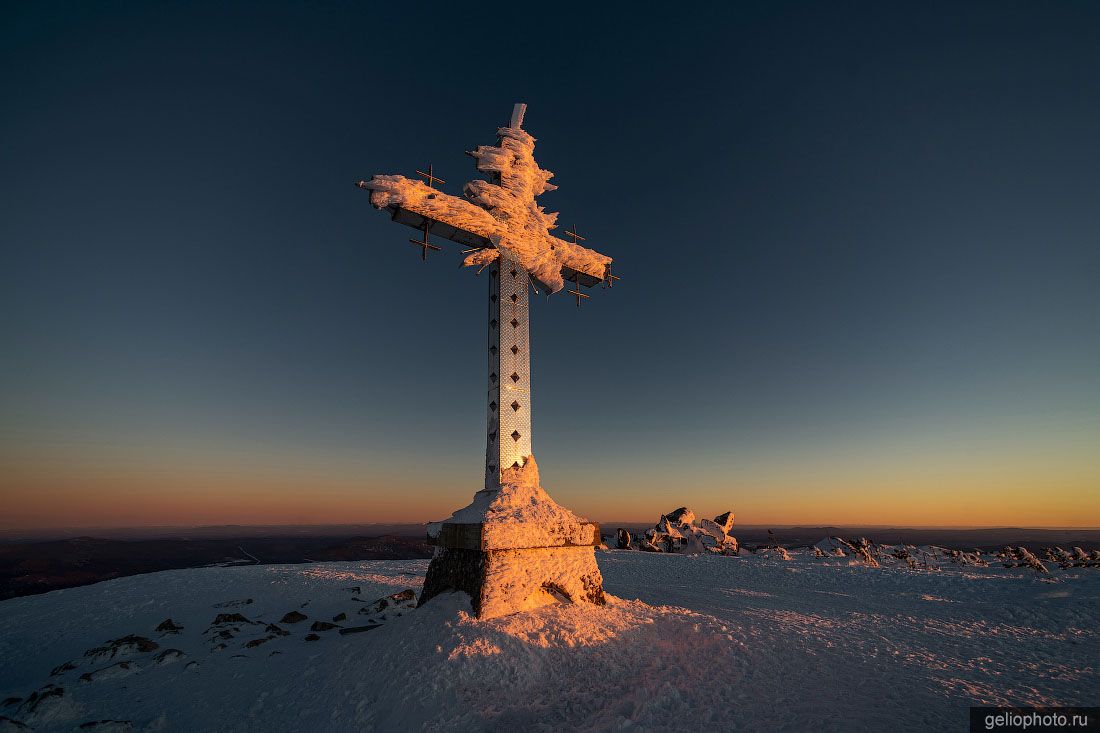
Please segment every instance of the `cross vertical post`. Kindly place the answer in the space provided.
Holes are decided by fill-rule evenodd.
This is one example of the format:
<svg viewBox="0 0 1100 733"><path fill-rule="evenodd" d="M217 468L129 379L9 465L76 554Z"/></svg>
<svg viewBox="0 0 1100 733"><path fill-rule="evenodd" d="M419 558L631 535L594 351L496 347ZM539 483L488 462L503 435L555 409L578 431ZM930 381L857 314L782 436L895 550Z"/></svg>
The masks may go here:
<svg viewBox="0 0 1100 733"><path fill-rule="evenodd" d="M532 403L529 326L529 274L513 260L501 257L490 266L489 291L488 386L487 439L485 489L500 488L501 473L510 468L522 467L532 452Z"/></svg>
<svg viewBox="0 0 1100 733"><path fill-rule="evenodd" d="M584 240L573 227L562 240L552 234L557 218L536 203L536 197L557 187L549 183L552 173L539 167L533 155L535 139L522 128L527 105L515 104L508 127L497 128L498 145L482 145L468 152L487 179L467 182L461 197L445 194L434 186L446 182L434 175L434 166L415 171L424 181L381 174L355 185L371 192L371 204L390 212L392 220L419 230L423 238L409 241L422 248L423 260L429 251L442 249L428 241L431 234L463 245L463 265L489 271L488 301L486 454L484 484L469 506L454 513L450 519L429 525L429 542L440 548L428 568L419 604L451 589L468 592L478 617L494 617L566 598L575 603L604 604L601 575L592 549L601 542L599 526L575 515L556 503L542 487L532 448L532 390L530 348L530 288L549 294L560 291L570 282L577 304L589 297L581 291L610 278L611 258L581 245Z"/></svg>

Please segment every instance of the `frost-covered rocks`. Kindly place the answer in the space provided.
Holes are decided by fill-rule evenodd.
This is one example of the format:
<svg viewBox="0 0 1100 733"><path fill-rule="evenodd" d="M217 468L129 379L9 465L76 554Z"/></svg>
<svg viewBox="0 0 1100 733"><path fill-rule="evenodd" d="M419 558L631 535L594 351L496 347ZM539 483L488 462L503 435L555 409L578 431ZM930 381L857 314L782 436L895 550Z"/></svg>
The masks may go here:
<svg viewBox="0 0 1100 733"><path fill-rule="evenodd" d="M1075 545L1070 552L1060 547L1044 549L1044 556L1047 561L1058 563L1059 567L1064 568L1100 567L1100 550L1093 550L1091 553Z"/></svg>
<svg viewBox="0 0 1100 733"><path fill-rule="evenodd" d="M288 624L293 624L298 623L307 619L306 615L295 610L287 613L280 619L279 623Z"/></svg>
<svg viewBox="0 0 1100 733"><path fill-rule="evenodd" d="M1045 574L1049 573L1047 567L1032 553L1026 548L1022 546L1014 548L1010 546L1006 546L1001 552L1004 562L1004 567L1025 567L1030 568L1040 573Z"/></svg>
<svg viewBox="0 0 1100 733"><path fill-rule="evenodd" d="M159 648L158 644L144 637L136 635L129 635L109 641L105 645L91 649L85 652L84 656L94 661L106 659L112 659L118 656L126 656L153 651Z"/></svg>
<svg viewBox="0 0 1100 733"><path fill-rule="evenodd" d="M178 633L183 630L184 627L173 622L172 618L167 618L156 627L156 631L162 632L166 634L173 634Z"/></svg>
<svg viewBox="0 0 1100 733"><path fill-rule="evenodd" d="M357 613L372 616L381 616L381 620L385 620L385 614L392 613L398 615L416 608L416 595L414 589L407 589L379 599L373 603L360 609Z"/></svg>
<svg viewBox="0 0 1100 733"><path fill-rule="evenodd" d="M694 513L686 507L681 507L661 517L655 526L645 532L643 541L639 543L641 549L646 551L694 554L713 553L727 555L735 555L739 552L736 538L730 535L734 522L734 513L724 512L713 519L697 519ZM624 549L630 549L630 534L621 528L618 532L626 534L627 545Z"/></svg>

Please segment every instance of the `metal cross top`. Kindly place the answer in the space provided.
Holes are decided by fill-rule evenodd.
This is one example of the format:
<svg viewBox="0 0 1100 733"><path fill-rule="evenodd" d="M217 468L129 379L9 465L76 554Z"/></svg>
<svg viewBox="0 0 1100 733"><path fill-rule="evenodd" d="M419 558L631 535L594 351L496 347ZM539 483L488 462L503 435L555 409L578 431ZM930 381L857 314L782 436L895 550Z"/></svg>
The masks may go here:
<svg viewBox="0 0 1100 733"><path fill-rule="evenodd" d="M536 196L557 187L548 183L553 174L538 167L533 155L535 139L521 128L526 105L516 104L510 126L498 129L498 146L481 146L467 153L477 160L477 169L490 177L490 181L474 180L465 185L463 198L447 195L434 188L434 182L443 183L429 166L428 173L418 172L428 183L396 175L375 175L368 181L358 181L358 187L371 190L371 202L377 208L390 210L393 220L475 249L464 260L465 265L484 265L502 256L517 261L534 279L535 285L548 294L562 290L565 280L573 281L579 272L582 284L589 287L605 280L612 258L579 245L583 238L574 237L569 241L555 237L548 231L556 227L557 214L545 212L535 201Z"/></svg>
<svg viewBox="0 0 1100 733"><path fill-rule="evenodd" d="M549 295L562 289L567 280L576 287L569 291L578 300L589 297L580 291L602 282L608 287L618 278L611 275L611 258L583 246L575 228L566 233L572 242L551 235L558 214L547 213L534 200L541 194L556 188L548 182L553 174L538 167L533 155L535 139L522 128L526 104L516 104L508 127L499 128L497 146L481 146L467 153L476 159L477 171L488 174L489 180L472 180L465 185L462 199L434 189L434 183L444 183L429 165L427 173L417 171L428 183L398 175L377 175L356 185L371 192L372 206L390 211L393 220L422 231L422 240L409 240L421 248L425 260L428 250L442 249L428 241L430 233L465 246L463 265L490 269L489 318L489 377L486 488L498 488L502 469L522 465L531 451L531 397L528 310L529 283Z"/></svg>

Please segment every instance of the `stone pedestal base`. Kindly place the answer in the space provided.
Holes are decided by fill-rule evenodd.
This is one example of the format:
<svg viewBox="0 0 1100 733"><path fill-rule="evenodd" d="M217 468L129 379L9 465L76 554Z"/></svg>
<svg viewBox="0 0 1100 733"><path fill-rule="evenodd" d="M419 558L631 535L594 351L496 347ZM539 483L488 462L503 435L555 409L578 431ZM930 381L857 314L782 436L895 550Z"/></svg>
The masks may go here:
<svg viewBox="0 0 1100 733"><path fill-rule="evenodd" d="M501 472L499 487L478 491L470 505L454 513L450 519L429 525L428 540L438 548L429 568L420 597L420 605L446 591L464 591L471 597L473 608L479 618L491 618L559 602L603 604L602 577L594 558L594 546L601 543L600 527L557 505L540 486L538 468L533 455L529 455L518 465Z"/></svg>
<svg viewBox="0 0 1100 733"><path fill-rule="evenodd" d="M605 601L602 588L602 577L594 558L594 548L589 545L514 549L482 550L448 547L441 547L431 562L419 600L420 605L442 592L463 591L470 595L475 613L480 618L492 618L561 601L602 605Z"/></svg>

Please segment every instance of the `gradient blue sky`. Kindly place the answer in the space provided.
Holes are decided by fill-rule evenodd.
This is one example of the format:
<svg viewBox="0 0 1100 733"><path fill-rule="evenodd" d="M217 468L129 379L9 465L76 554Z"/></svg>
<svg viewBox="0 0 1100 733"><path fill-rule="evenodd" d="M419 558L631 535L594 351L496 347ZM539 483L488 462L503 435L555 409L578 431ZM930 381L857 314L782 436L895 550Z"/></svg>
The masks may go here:
<svg viewBox="0 0 1100 733"><path fill-rule="evenodd" d="M477 173L462 151L492 142L516 100L529 103L526 126L539 140L535 155L561 188L540 200L616 260L623 284L578 311L565 296L533 306L534 441L545 484L559 501L596 519L647 520L684 503L706 515L733 508L743 523L807 523L1100 525L1100 9L1095 3L751 3L692 6L376 3L38 3L6 6L0 29L0 202L0 463L4 526L424 520L444 516L479 488L484 449L484 279L457 268L456 246L422 264L405 230L372 208L353 180L434 164L452 194Z"/></svg>

